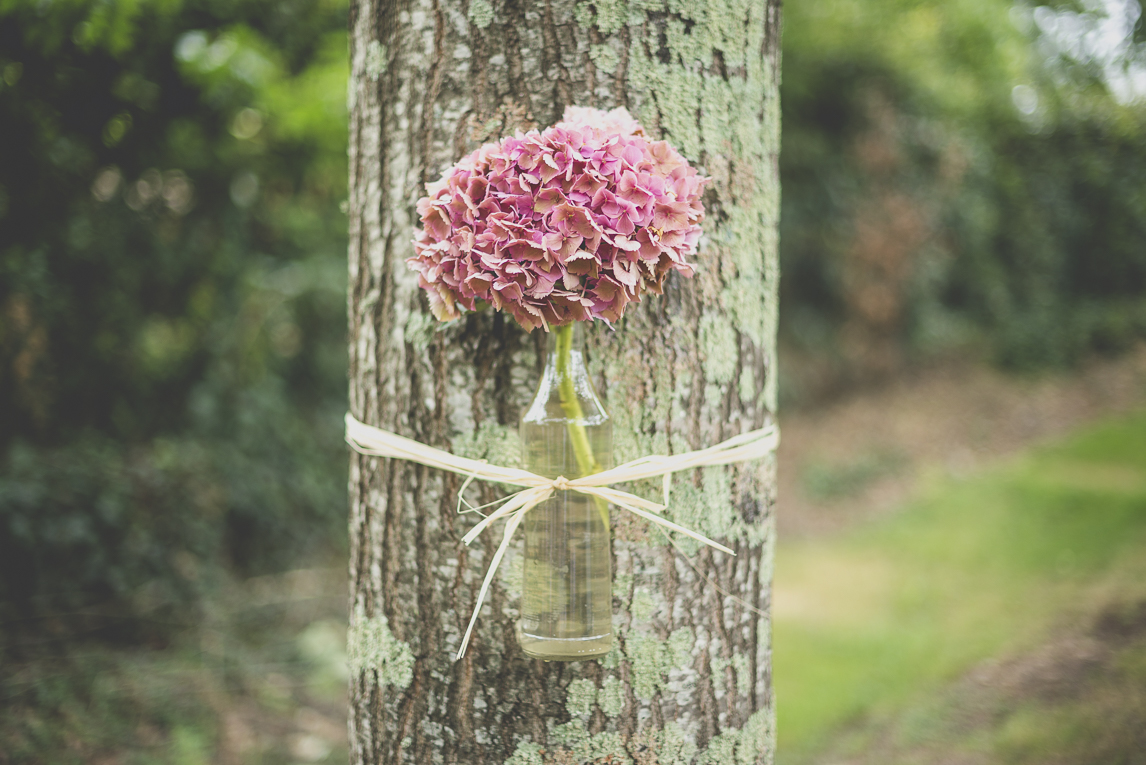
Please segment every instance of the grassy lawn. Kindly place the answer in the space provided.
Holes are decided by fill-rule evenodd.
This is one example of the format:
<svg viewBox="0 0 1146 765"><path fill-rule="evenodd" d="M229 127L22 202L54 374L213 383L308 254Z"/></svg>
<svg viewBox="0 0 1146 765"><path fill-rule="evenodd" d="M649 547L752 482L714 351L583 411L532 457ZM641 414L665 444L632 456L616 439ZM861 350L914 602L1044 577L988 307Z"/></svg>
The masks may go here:
<svg viewBox="0 0 1146 765"><path fill-rule="evenodd" d="M1138 763L1146 761L1146 671L1146 412L1090 428L1063 442L1034 450L985 472L960 480L936 474L908 507L886 519L830 537L780 544L776 570L774 671L778 701L780 762L1053 762Z"/></svg>

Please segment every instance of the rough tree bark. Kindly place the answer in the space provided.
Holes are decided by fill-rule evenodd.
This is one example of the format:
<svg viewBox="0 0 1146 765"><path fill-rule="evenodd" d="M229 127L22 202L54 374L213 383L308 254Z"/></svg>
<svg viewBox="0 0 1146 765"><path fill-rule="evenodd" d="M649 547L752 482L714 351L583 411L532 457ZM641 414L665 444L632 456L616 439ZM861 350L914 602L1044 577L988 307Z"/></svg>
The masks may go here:
<svg viewBox="0 0 1146 765"><path fill-rule="evenodd" d="M708 214L695 279L670 281L665 294L631 310L615 332L594 329L587 341L595 381L615 419L616 461L706 446L770 421L776 407L775 338L777 295L779 0L355 0L351 3L349 337L351 408L357 418L457 453L506 462L517 458L516 424L535 387L543 344L503 317L485 311L439 329L407 268L415 201L444 168L483 141L557 121L566 105L627 106L652 134L667 138L714 180L704 198ZM520 585L520 556L502 569L465 659L453 660L499 531L465 549L460 540L474 519L454 513L459 479L419 466L351 456L350 746L352 763L482 764L604 763L771 763L774 737L769 608L772 573L774 464L760 463L676 475L670 516L737 549L735 558L681 544L688 558L647 525L614 511L616 649L602 662L544 664L523 658L513 635ZM494 499L494 489L482 486L470 498ZM656 498L660 486L636 487Z"/></svg>

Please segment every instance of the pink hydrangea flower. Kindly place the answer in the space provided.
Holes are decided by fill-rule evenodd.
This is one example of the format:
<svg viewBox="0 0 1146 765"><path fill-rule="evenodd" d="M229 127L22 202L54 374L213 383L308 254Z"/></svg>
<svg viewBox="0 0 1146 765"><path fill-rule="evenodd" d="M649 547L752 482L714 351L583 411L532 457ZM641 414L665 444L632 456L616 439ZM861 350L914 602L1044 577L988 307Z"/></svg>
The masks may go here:
<svg viewBox="0 0 1146 765"><path fill-rule="evenodd" d="M415 256L407 260L427 292L434 315L441 320L451 319L485 301L508 312L527 330L595 319L618 321L629 304L639 301L646 290L659 294L670 271L693 276L687 257L695 253L704 215L700 195L706 182L668 142L648 140L640 124L624 109L608 111L569 106L563 121L541 132L531 131L484 145L452 167L438 182L427 185L427 195L416 204L422 227L415 232Z"/></svg>

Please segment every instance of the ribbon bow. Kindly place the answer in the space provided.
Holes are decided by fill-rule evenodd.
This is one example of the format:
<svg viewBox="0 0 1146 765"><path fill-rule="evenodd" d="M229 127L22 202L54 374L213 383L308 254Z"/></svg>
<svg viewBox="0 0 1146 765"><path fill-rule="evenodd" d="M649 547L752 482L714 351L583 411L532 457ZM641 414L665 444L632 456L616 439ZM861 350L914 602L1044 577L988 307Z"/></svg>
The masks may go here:
<svg viewBox="0 0 1146 765"><path fill-rule="evenodd" d="M489 566L473 612L456 658L464 655L483 602L497 569L526 513L560 491L573 491L600 498L665 528L685 535L723 552L736 555L730 548L659 516L668 506L672 473L683 470L760 459L775 451L779 442L779 430L774 424L736 436L709 448L670 456L645 456L599 473L572 479L561 476L552 479L521 469L504 467L454 455L388 431L364 424L347 412L346 419L346 441L356 451L364 455L400 459L467 476L467 480L478 480L525 487L501 500L501 505L466 534L463 541L467 546L497 519L509 517L502 540ZM664 503L656 503L630 493L610 488L608 484L640 480L663 475Z"/></svg>

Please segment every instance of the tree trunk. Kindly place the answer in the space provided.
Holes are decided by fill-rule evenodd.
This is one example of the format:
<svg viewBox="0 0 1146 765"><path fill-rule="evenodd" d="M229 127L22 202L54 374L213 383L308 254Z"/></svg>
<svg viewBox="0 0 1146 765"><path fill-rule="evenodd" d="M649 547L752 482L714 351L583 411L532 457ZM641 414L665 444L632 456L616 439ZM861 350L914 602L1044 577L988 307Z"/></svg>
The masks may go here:
<svg viewBox="0 0 1146 765"><path fill-rule="evenodd" d="M708 214L695 279L671 278L664 293L629 311L614 333L601 326L588 333L589 368L614 420L616 461L707 446L770 421L776 406L777 224L779 208L779 0L355 0L351 3L349 336L351 409L359 419L456 453L508 464L519 458L516 425L536 386L543 343L500 314L483 312L439 328L404 261L410 254L415 201L448 165L484 141L558 121L566 104L629 108L652 135L667 138L713 180L704 198ZM774 749L769 620L775 475L772 461L676 475L669 517L736 548L736 558L683 543L677 552L656 529L619 511L613 511L616 648L604 661L547 664L523 657L514 635L521 581L519 553L499 573L465 658L453 660L501 527L467 548L460 543L474 516L455 514L459 478L412 464L351 455L350 748L353 763L462 763L466 765L769 763ZM470 487L470 499L493 500L495 488ZM659 497L660 482L629 488Z"/></svg>

